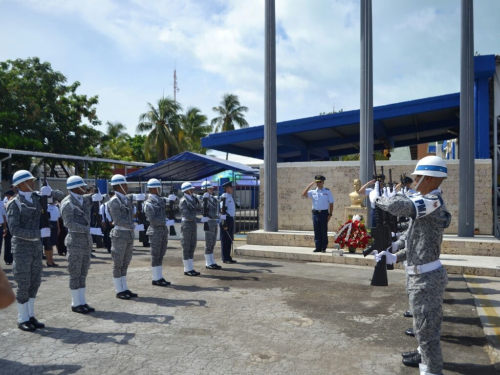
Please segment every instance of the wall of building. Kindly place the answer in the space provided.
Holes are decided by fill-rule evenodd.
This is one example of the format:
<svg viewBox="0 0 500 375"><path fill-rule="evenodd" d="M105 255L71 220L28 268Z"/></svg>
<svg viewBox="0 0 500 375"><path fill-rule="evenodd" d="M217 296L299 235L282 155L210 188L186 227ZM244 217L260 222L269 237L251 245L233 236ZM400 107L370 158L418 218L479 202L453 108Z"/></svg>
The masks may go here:
<svg viewBox="0 0 500 375"><path fill-rule="evenodd" d="M334 232L344 220L344 208L350 206L349 193L353 191L353 180L359 176L359 162L300 162L296 163L278 163L278 190L279 230L313 230L311 215L311 201L301 197L301 192L313 180L316 174L321 174L326 177L325 186L332 191L336 201L334 207L334 211L329 230ZM475 227L480 229L481 234L492 234L493 221L492 204L492 164L490 159L477 159L476 163L475 184ZM445 203L452 216L452 223L445 233L456 234L458 230L458 192L459 168L458 161L448 161L449 177L442 185ZM388 177L388 168L392 169L393 178L398 178L403 173L412 174L417 161L379 161L376 166L384 166L384 172ZM260 208L259 212L261 229L264 221L263 196L264 189L260 188ZM263 166L261 166L261 186L265 185Z"/></svg>

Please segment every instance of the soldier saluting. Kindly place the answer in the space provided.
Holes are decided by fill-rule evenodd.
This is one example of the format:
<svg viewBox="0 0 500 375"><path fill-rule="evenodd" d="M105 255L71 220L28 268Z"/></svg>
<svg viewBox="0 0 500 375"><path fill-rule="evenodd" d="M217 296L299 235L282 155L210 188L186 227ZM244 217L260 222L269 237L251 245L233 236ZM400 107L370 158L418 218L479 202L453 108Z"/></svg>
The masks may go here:
<svg viewBox="0 0 500 375"><path fill-rule="evenodd" d="M201 274L194 270L193 262L194 254L197 242L197 234L196 213L199 202L197 198L194 195L194 188L190 182L185 182L180 186L184 196L180 199L179 206L182 218L180 240L183 251L183 255L184 275L191 276L198 276Z"/></svg>
<svg viewBox="0 0 500 375"><path fill-rule="evenodd" d="M91 228L91 210L93 201L99 202L103 200L100 193L93 194L85 194L87 185L80 176L72 176L67 179L67 188L70 194L64 198L61 204L61 214L66 227L68 228L68 234L65 241L67 247L68 255L69 286L71 291L72 299L72 311L78 313L85 314L96 310L87 304L85 295L86 291L86 280L88 273L93 245L92 235L102 235L101 228Z"/></svg>
<svg viewBox="0 0 500 375"><path fill-rule="evenodd" d="M152 279L152 285L165 287L172 284L165 280L162 274L162 265L163 259L166 253L168 241L168 228L166 224L166 199L160 195L162 186L158 179L150 179L147 183L147 187L149 191L147 199L144 203L144 209L147 221L150 222L146 234L149 238L151 253Z"/></svg>
<svg viewBox="0 0 500 375"><path fill-rule="evenodd" d="M33 331L46 326L34 317L34 305L38 290L41 284L43 266L42 261L41 238L50 237L51 228L40 228L40 220L42 209L41 197L53 195L56 200L63 200L64 194L59 190L54 191L48 186L43 186L40 193L34 191L34 178L28 170L20 170L13 174L13 184L18 190L18 195L7 204L7 218L9 229L12 235L13 270L14 278L18 285L16 295L18 310L18 327L24 331Z"/></svg>
<svg viewBox="0 0 500 375"><path fill-rule="evenodd" d="M113 261L113 279L115 286L116 298L128 300L139 296L135 293L131 292L128 287L126 278L128 267L132 258L134 235L134 229L139 231L144 230L143 224L134 225L133 216L134 209L133 200L145 200L144 194L128 194L128 183L125 177L119 174L115 174L112 178L111 181L115 194L108 203L108 209L113 220L114 226L110 234L111 240L111 253Z"/></svg>
<svg viewBox="0 0 500 375"><path fill-rule="evenodd" d="M442 374L443 362L440 340L443 294L448 281L447 273L439 260L444 229L450 225L451 215L446 208L442 196L440 185L447 176L447 166L443 159L436 156L428 156L418 162L414 172L417 194L408 196L403 194L397 194L391 197L379 197L377 188L370 193L370 201L383 210L397 216L411 217L407 231L406 242L406 247L395 254L385 251L375 255L377 262L385 255L387 264L405 261L405 267L407 275L407 289L409 297L410 309L413 313L413 324L415 336L419 343L419 348L413 352L403 353L403 364L410 366L419 366L421 375Z"/></svg>
<svg viewBox="0 0 500 375"><path fill-rule="evenodd" d="M302 193L303 198L312 198L312 214L315 242L315 250L312 252L325 252L328 245L328 223L332 216L334 199L333 195L329 189L324 187L325 176L320 175L316 175L315 180L306 187ZM318 188L311 190L309 190L315 182Z"/></svg>

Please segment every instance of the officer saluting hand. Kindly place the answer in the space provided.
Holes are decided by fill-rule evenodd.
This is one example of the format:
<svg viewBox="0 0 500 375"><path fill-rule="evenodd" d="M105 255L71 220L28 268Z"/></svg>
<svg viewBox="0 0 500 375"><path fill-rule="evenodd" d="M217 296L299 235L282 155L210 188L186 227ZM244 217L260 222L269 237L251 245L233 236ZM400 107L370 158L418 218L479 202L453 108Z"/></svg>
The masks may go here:
<svg viewBox="0 0 500 375"><path fill-rule="evenodd" d="M324 188L325 177L321 175L316 175L315 180L306 187L302 193L302 196L306 198L312 198L312 213L315 241L315 248L314 252L325 252L328 244L328 240L327 231L328 223L332 217L334 198L331 192L328 188ZM317 184L317 188L313 190L309 190L315 182Z"/></svg>

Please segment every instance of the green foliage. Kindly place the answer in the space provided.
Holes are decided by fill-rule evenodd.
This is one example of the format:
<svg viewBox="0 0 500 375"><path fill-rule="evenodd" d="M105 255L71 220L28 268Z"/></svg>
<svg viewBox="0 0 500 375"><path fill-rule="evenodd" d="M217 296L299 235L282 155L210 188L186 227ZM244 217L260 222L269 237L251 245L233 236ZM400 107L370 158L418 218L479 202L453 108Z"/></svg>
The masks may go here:
<svg viewBox="0 0 500 375"><path fill-rule="evenodd" d="M244 119L244 112L248 111L247 106L241 106L238 97L233 94L224 94L219 106L217 107L213 107L213 111L217 113L219 116L211 120L211 125L215 132L223 132L235 130L235 124L241 128L245 128L249 126L248 122Z"/></svg>
<svg viewBox="0 0 500 375"><path fill-rule="evenodd" d="M150 103L147 103L149 110L140 115L137 127L137 132L143 132L150 131L146 138L145 147L145 156L148 158L155 154L158 162L182 152L182 145L184 134L181 127L181 117L179 113L182 109L181 105L169 97L158 99L157 108Z"/></svg>
<svg viewBox="0 0 500 375"><path fill-rule="evenodd" d="M100 124L96 114L97 96L89 97L75 93L80 85L78 81L68 85L66 77L62 73L54 71L48 62L42 63L37 57L24 60L20 59L0 62L0 143L2 147L18 149L78 155L85 155L100 142L100 133L93 127ZM87 121L88 125L81 123Z"/></svg>
<svg viewBox="0 0 500 375"><path fill-rule="evenodd" d="M201 113L199 109L195 107L189 107L185 114L181 115L181 119L182 129L184 133L183 145L185 151L190 151L203 154L206 154L206 149L201 146L201 138L206 137L211 132L212 128L211 126L207 124L207 117Z"/></svg>

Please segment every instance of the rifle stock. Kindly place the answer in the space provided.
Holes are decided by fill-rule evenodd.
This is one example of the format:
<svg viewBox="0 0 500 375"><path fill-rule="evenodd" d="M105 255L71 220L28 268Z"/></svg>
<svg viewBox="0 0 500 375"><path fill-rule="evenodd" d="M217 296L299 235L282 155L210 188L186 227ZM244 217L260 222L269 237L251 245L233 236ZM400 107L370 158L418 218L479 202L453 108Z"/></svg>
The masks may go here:
<svg viewBox="0 0 500 375"><path fill-rule="evenodd" d="M169 220L175 220L174 203L172 200L169 200L168 211L168 216ZM170 225L170 236L176 236L176 232L175 227L173 224L171 227ZM175 191L173 183L171 181L171 184L170 195L175 194Z"/></svg>

